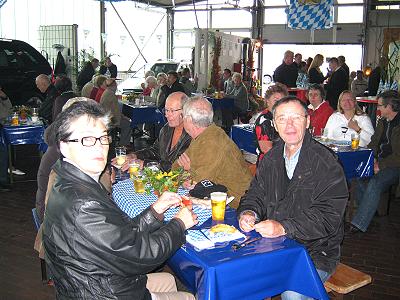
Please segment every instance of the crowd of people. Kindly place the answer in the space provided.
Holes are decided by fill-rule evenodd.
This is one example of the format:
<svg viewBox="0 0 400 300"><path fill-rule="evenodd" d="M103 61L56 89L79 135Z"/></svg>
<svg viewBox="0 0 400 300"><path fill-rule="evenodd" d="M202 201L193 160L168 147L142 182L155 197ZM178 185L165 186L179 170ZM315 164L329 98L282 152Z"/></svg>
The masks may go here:
<svg viewBox="0 0 400 300"><path fill-rule="evenodd" d="M142 94L152 99L157 106L163 108L167 120L154 143L146 148L129 153L121 171L127 171L131 161L139 161L141 167L151 161L157 161L164 172L181 167L191 174L191 183L184 186L190 189L204 179L226 187L228 194L236 197L230 205L236 209L240 228L245 232L254 230L264 237L274 238L285 235L303 244L310 254L323 283L334 271L340 259L340 245L344 236L366 231L379 203L380 194L399 182L400 166L400 99L398 91L386 91L377 96L378 106L381 116L375 130L370 118L357 104L355 92L361 93L365 86L361 73L355 73L352 82L344 57L329 58L330 71L327 78L320 70L324 57L319 54L303 63L301 55L286 50L282 64L276 70L274 76L275 84L269 86L265 94L263 108L254 119L254 130L258 155L256 175L252 175L242 153L222 128L215 124L213 107L205 97L192 95L197 89L197 79L191 80L190 69L184 69L180 77L175 71L157 74L147 72ZM194 299L193 294L177 292L174 278L167 274L154 272L185 243L185 231L198 223L197 216L187 207L182 207L171 221L164 223L164 214L169 208L180 206L181 198L176 193L164 192L155 203L133 219L124 214L112 200L112 177L109 166L116 162L109 154L119 135L119 145L130 145L130 120L120 112L116 95L117 68L108 57L98 74L94 73L100 62L96 58L86 65L79 75L77 81L81 96L76 98L70 78L64 76L58 77L53 85L44 73L35 78L37 87L46 96L39 109L39 115L49 124L44 135L49 148L42 158L38 173L38 187L36 204L42 224L37 247L45 258L59 298L88 297L151 299ZM369 179L358 179L358 209L351 222L344 226L344 213L348 199L348 187L343 170L335 154L313 137L323 135L333 140L348 141L355 132L360 135L360 146L374 150L374 175ZM233 98L234 108L225 115L225 126L232 126L232 117L248 111L250 105L249 94L240 74L224 69L221 84L225 94ZM307 82L307 102L289 94L288 88L296 86L300 74L302 83ZM281 296L285 300L305 299L303 295L286 290ZM6 105L5 98L0 88L0 105ZM0 188L4 184L0 176Z"/></svg>

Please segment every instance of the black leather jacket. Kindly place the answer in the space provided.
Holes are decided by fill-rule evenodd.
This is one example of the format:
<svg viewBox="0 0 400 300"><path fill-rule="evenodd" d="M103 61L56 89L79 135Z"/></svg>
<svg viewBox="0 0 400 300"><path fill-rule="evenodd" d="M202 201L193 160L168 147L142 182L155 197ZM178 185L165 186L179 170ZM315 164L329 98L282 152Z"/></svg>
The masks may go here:
<svg viewBox="0 0 400 300"><path fill-rule="evenodd" d="M180 221L173 219L167 225L157 218L152 208L148 208L132 220L117 207L108 194L103 186L71 164L58 161L54 167L57 176L48 200L45 217L43 238L45 250L45 259L52 278L55 284L57 299L152 299L146 287L147 278L145 274L157 268L171 256L185 241L184 229Z"/></svg>
<svg viewBox="0 0 400 300"><path fill-rule="evenodd" d="M182 134L177 143L171 150L170 147L174 131L174 128L168 126L168 122L161 130L158 138L153 145L149 147L136 152L135 153L139 159L146 161L156 161L160 162L161 168L165 171L169 171L172 165L175 161L189 146L191 141L191 137L187 134L185 130L182 131Z"/></svg>
<svg viewBox="0 0 400 300"><path fill-rule="evenodd" d="M347 182L341 166L332 152L314 140L307 132L300 151L299 159L292 178L287 184L285 178L287 178L283 152L284 142L280 141L264 156L258 167L256 175L252 182L248 191L242 198L238 210L238 215L245 210L253 210L261 220L271 219L280 222L285 229L287 236L296 240L306 247L317 268L331 273L338 263L340 256L340 244L343 238L343 218L348 196Z"/></svg>

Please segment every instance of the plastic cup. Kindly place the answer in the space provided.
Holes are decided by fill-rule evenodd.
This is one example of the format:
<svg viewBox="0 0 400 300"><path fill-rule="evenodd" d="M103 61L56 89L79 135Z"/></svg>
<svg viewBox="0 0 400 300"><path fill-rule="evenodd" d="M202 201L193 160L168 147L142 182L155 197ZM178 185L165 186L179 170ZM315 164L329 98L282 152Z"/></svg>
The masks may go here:
<svg viewBox="0 0 400 300"><path fill-rule="evenodd" d="M225 216L227 194L222 192L214 192L210 194L211 198L212 212L212 219L216 221L223 221Z"/></svg>
<svg viewBox="0 0 400 300"><path fill-rule="evenodd" d="M360 135L357 133L352 133L351 136L351 149L356 150L359 148L360 139Z"/></svg>

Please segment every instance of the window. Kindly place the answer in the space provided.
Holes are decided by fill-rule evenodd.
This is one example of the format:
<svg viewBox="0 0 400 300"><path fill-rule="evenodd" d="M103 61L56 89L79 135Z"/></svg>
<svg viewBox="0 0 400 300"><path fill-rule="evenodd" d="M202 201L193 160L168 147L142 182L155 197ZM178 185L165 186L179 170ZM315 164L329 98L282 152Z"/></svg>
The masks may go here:
<svg viewBox="0 0 400 300"><path fill-rule="evenodd" d="M251 28L251 15L248 11L240 10L221 10L217 11L212 11L212 28Z"/></svg>
<svg viewBox="0 0 400 300"><path fill-rule="evenodd" d="M337 10L338 14L337 23L363 23L363 15L364 11L363 6L338 6Z"/></svg>
<svg viewBox="0 0 400 300"><path fill-rule="evenodd" d="M199 27L202 28L206 28L207 26L207 12L203 11L197 11L196 15L195 13L194 11L190 11L178 12L179 11L175 12L174 20L175 24L174 25L175 29L190 29L197 28L196 16L197 13L197 18L199 23Z"/></svg>
<svg viewBox="0 0 400 300"><path fill-rule="evenodd" d="M266 10L265 8L264 23L265 24L286 24L287 22L286 8L267 8Z"/></svg>

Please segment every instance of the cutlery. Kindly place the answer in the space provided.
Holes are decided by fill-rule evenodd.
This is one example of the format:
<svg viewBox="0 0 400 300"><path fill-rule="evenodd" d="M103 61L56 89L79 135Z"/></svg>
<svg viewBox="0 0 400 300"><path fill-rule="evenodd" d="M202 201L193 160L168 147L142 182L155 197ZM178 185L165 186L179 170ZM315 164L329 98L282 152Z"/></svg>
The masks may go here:
<svg viewBox="0 0 400 300"><path fill-rule="evenodd" d="M236 243L232 245L232 249L235 251L240 249L244 247L261 239L263 237L255 237L257 238L248 239L240 243Z"/></svg>

